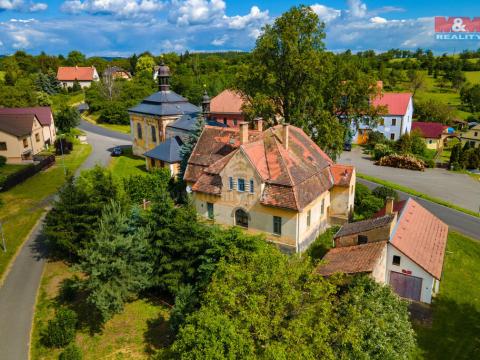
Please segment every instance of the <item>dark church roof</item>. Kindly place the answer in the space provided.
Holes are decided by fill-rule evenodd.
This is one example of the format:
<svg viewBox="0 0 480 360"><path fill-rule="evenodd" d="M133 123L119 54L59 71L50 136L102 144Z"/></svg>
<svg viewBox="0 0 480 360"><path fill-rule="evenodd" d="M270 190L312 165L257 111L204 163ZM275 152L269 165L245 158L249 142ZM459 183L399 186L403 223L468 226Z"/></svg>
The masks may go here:
<svg viewBox="0 0 480 360"><path fill-rule="evenodd" d="M182 143L181 139L177 136L171 137L167 139L155 148L144 153L144 156L155 159L163 161L169 163L177 163L181 161L180 150Z"/></svg>
<svg viewBox="0 0 480 360"><path fill-rule="evenodd" d="M164 116L197 113L201 111L201 109L193 104L189 103L187 99L170 90L163 90L155 93L146 98L139 104L129 109L129 112L150 115Z"/></svg>
<svg viewBox="0 0 480 360"><path fill-rule="evenodd" d="M193 131L195 127L195 125L198 119L198 113L193 113L189 114L186 114L181 116L179 119L172 123L167 126L169 128L173 128L188 131Z"/></svg>

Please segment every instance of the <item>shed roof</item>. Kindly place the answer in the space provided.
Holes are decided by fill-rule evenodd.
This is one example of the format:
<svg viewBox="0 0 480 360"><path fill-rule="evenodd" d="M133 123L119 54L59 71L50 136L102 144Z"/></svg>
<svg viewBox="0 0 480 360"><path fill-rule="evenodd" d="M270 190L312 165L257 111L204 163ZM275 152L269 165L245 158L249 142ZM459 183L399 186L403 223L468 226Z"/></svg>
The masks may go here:
<svg viewBox="0 0 480 360"><path fill-rule="evenodd" d="M390 224L394 220L395 214L389 214L380 217L368 219L366 220L344 224L340 229L335 235L335 238L346 236L363 232L372 230Z"/></svg>
<svg viewBox="0 0 480 360"><path fill-rule="evenodd" d="M181 150L182 141L179 136L175 136L167 139L156 147L155 148L144 153L144 156L152 158L166 162L171 164L181 162L180 148Z"/></svg>

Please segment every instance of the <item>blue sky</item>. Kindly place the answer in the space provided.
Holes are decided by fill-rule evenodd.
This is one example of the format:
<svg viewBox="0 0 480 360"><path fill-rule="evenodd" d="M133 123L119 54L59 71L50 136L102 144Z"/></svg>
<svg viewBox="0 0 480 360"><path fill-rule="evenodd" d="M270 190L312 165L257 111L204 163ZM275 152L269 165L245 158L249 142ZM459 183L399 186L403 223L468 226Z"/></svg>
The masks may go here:
<svg viewBox="0 0 480 360"><path fill-rule="evenodd" d="M54 54L67 53L75 48L89 55L124 56L148 50L156 54L167 51L186 51L248 50L253 47L262 27L293 6L302 3L310 6L326 24L327 37L326 41L327 49L334 51L352 50L357 51L370 49L381 51L393 48L414 49L418 47L429 48L438 53L480 48L480 41L434 40L433 16L480 16L480 4L476 1L456 0L454 7L451 2L442 1L406 0L320 0L316 1L264 0L69 0L0 0L0 54L7 54L19 49L32 53L43 51Z"/></svg>

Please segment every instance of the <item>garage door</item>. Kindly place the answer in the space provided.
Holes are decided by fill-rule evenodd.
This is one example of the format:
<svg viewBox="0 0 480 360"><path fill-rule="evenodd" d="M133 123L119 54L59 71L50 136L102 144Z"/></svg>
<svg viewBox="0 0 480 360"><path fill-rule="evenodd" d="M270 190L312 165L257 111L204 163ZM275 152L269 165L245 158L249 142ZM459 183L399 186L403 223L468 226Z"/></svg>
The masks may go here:
<svg viewBox="0 0 480 360"><path fill-rule="evenodd" d="M411 276L396 272L391 271L390 276L390 284L396 293L402 297L418 301L420 301L422 284L422 279L417 277Z"/></svg>

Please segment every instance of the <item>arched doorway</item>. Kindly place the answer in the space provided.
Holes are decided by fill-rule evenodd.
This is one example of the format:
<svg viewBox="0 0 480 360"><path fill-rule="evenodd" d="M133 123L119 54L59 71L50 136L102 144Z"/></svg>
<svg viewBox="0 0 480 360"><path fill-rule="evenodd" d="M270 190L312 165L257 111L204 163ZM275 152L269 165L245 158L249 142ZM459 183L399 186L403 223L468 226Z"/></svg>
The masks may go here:
<svg viewBox="0 0 480 360"><path fill-rule="evenodd" d="M237 209L235 212L235 224L238 226L245 227L243 228L248 228L248 214L242 209Z"/></svg>

